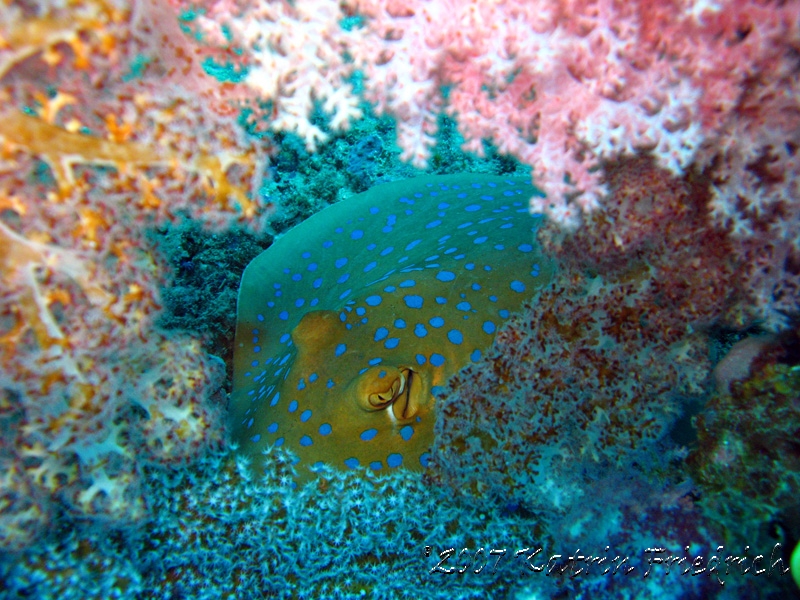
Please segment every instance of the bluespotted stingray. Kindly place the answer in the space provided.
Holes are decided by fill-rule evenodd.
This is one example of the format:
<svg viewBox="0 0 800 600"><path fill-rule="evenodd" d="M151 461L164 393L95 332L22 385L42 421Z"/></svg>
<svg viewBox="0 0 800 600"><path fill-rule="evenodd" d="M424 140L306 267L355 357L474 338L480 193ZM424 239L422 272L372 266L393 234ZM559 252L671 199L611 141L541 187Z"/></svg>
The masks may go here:
<svg viewBox="0 0 800 600"><path fill-rule="evenodd" d="M234 357L234 384L231 410L233 435L243 452L256 456L268 445L289 447L307 468L326 463L342 469L368 466L375 470L395 468L423 469L433 440L436 388L470 361L476 361L491 344L499 325L550 280L551 265L538 251L534 236L540 221L528 212L528 200L535 190L530 183L510 178L464 174L423 177L381 185L327 208L290 230L250 263L243 274L239 295ZM301 477L311 472L298 468Z"/></svg>

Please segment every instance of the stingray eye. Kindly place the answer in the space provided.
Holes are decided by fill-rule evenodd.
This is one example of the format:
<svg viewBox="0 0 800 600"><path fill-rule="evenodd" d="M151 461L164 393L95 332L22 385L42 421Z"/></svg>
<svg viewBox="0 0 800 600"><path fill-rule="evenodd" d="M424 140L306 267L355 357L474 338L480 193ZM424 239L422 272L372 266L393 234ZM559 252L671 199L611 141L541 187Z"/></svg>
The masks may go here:
<svg viewBox="0 0 800 600"><path fill-rule="evenodd" d="M382 391L375 392L370 394L367 399L370 406L377 410L384 408L398 397L404 391L406 377L400 372L398 377L393 377L389 386Z"/></svg>
<svg viewBox="0 0 800 600"><path fill-rule="evenodd" d="M418 377L410 368L382 367L373 367L360 375L354 383L355 402L363 409L369 411L376 411L385 409L391 406L392 414L396 420L406 420L416 415L420 404L419 393Z"/></svg>

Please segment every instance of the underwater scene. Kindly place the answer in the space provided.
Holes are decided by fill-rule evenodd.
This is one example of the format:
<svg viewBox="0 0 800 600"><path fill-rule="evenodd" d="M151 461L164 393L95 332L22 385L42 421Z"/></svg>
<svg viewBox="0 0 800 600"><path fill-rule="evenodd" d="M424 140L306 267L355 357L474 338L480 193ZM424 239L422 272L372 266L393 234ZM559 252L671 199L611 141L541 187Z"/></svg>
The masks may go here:
<svg viewBox="0 0 800 600"><path fill-rule="evenodd" d="M0 0L0 600L13 599L689 599L800 599L800 0Z"/></svg>

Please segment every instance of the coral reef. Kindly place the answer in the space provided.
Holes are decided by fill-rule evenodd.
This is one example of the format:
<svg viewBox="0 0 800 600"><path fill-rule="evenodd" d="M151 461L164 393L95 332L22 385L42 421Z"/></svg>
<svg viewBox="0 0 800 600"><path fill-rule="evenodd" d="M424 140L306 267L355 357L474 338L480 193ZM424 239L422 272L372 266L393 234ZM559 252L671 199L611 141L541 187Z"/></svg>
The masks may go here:
<svg viewBox="0 0 800 600"><path fill-rule="evenodd" d="M555 539L545 532L546 514L536 515L505 503L463 504L446 488L431 487L417 474L399 470L386 477L366 472L325 470L317 480L295 489L291 455L273 449L264 454L265 467L257 479L242 457L211 452L190 470L147 467L146 485L151 499L151 519L132 527L100 527L84 521L53 531L45 542L24 551L14 563L0 557L0 573L13 597L70 598L192 597L201 598L424 598L553 597L587 594L636 597L644 585L661 586L666 576L654 575L646 581L641 548L658 543L677 550L689 543L708 548L691 505L646 508L609 516L608 523L626 518L630 531L608 535L602 546L585 550L608 559L629 554L635 575L603 575L600 568L574 576L566 556L579 553L570 541ZM669 584L675 598L708 596L721 588L711 577L680 577L673 572ZM736 579L726 584L738 589ZM493 549L507 552L489 554Z"/></svg>
<svg viewBox="0 0 800 600"><path fill-rule="evenodd" d="M733 573L723 588L713 575L630 577L570 572L569 553L616 553L641 559L644 548L662 546L677 554L710 556L723 542L731 552L767 552L779 541L785 567L800 536L797 499L799 377L795 335L800 297L798 243L798 2L776 0L586 2L582 1L224 0L190 3L180 0L10 0L0 6L0 598L224 597L341 598L789 597L792 576L760 578ZM375 183L410 178L423 166L431 172L532 173L548 195L534 194L531 205L552 217L539 239L561 265L553 283L498 333L494 347L437 391L440 410L432 468L422 476L398 470L387 477L325 469L317 479L297 488L291 455L269 447L260 474L227 447L225 358L236 274L254 251L310 215ZM477 574L437 571L440 552L500 548L535 548L562 554L549 575L512 561Z"/></svg>
<svg viewBox="0 0 800 600"><path fill-rule="evenodd" d="M214 81L191 62L173 14L156 2L139 3L136 10L115 3L87 2L68 5L18 3L2 6L0 61L0 383L4 430L0 445L3 548L26 547L50 522L57 510L100 521L137 521L147 512L141 473L146 463L181 464L221 444L224 435L221 361L206 354L197 339L186 334L166 333L153 325L161 307L158 288L165 283L167 269L145 229L189 215L219 229L241 220L258 230L270 208L250 200L249 189L259 177L265 151L241 134L235 114L214 99ZM168 44L157 42L171 30L179 32Z"/></svg>
<svg viewBox="0 0 800 600"><path fill-rule="evenodd" d="M658 441L664 439L681 408L681 397L701 394L710 368L704 326L737 315L736 272L721 233L705 228L704 211L708 186L676 180L644 158L617 164L609 177L609 186L615 190L613 203L592 227L566 237L551 225L539 233L545 249L562 260L553 282L499 333L494 350L450 380L443 396L434 452L435 479L449 481L454 489L478 495L497 494L510 495L518 501L560 505L575 502L583 493L555 487L553 481L578 482L582 473L636 462L643 470L660 465ZM657 195L664 211L656 216L643 210L643 195Z"/></svg>
<svg viewBox="0 0 800 600"><path fill-rule="evenodd" d="M703 495L700 504L707 518L718 525L734 543L753 543L773 537L768 525L789 519L790 512L796 514L800 504L797 494L800 484L800 369L796 334L787 334L765 347L754 361L746 377L731 383L728 389L720 389L709 399L702 413L695 416L694 421L698 434L698 443L687 459L687 464ZM740 528L730 529L725 525L732 522L741 522Z"/></svg>

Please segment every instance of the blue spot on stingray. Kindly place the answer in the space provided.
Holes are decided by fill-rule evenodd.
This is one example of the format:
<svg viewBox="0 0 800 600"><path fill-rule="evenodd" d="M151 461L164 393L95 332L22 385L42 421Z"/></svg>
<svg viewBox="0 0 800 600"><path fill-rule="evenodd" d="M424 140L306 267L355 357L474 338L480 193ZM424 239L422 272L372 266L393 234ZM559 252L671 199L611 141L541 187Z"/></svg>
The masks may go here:
<svg viewBox="0 0 800 600"><path fill-rule="evenodd" d="M296 400L292 400L289 405L288 408L288 412L292 413L296 411L298 407L298 403Z"/></svg>
<svg viewBox="0 0 800 600"><path fill-rule="evenodd" d="M364 267L363 272L368 272L375 268L377 266L377 262L373 261Z"/></svg>
<svg viewBox="0 0 800 600"><path fill-rule="evenodd" d="M392 349L396 348L399 344L400 339L398 338L390 338L388 339L387 339L384 345L386 349Z"/></svg>
<svg viewBox="0 0 800 600"><path fill-rule="evenodd" d="M406 245L405 250L407 251L412 249L422 242L421 238L413 241Z"/></svg>
<svg viewBox="0 0 800 600"><path fill-rule="evenodd" d="M436 367L442 366L445 362L445 358L443 355L436 353L432 353L430 359L431 364Z"/></svg>
<svg viewBox="0 0 800 600"><path fill-rule="evenodd" d="M473 362L477 362L481 357L482 352L478 349L476 349L471 353L470 358Z"/></svg>
<svg viewBox="0 0 800 600"><path fill-rule="evenodd" d="M447 298L439 296L438 295L435 299L436 303L442 305L447 303Z"/></svg>
<svg viewBox="0 0 800 600"><path fill-rule="evenodd" d="M438 328L443 326L445 322L443 318L439 316L435 316L429 320L430 325L434 327Z"/></svg>
<svg viewBox="0 0 800 600"><path fill-rule="evenodd" d="M288 317L289 315L287 311L281 311L283 312L279 313L279 318L282 320L288 320Z"/></svg>
<svg viewBox="0 0 800 600"><path fill-rule="evenodd" d="M493 322L489 321L485 321L483 324L482 328L485 333L490 334L494 333L494 332L496 328Z"/></svg>
<svg viewBox="0 0 800 600"><path fill-rule="evenodd" d="M313 383L314 382L318 379L318 377L317 373L311 373L313 374L309 375L309 382Z"/></svg>
<svg viewBox="0 0 800 600"><path fill-rule="evenodd" d="M481 289L481 285L477 283L473 283L471 286L471 289L475 291L477 291Z"/></svg>
<svg viewBox="0 0 800 600"><path fill-rule="evenodd" d="M365 233L361 230L355 230L351 233L351 237L354 241L355 240L361 239Z"/></svg>
<svg viewBox="0 0 800 600"><path fill-rule="evenodd" d="M292 280L295 281L299 281L302 279L302 275L298 274L296 274L292 276Z"/></svg>
<svg viewBox="0 0 800 600"><path fill-rule="evenodd" d="M427 360L425 356L421 354L416 354L415 358L416 358L417 363L420 365L424 365L426 361Z"/></svg>
<svg viewBox="0 0 800 600"><path fill-rule="evenodd" d="M391 253L394 249L394 247L393 246L389 246L380 252L380 256L385 256Z"/></svg>
<svg viewBox="0 0 800 600"><path fill-rule="evenodd" d="M335 381L334 383L333 379L329 378L326 384L326 387L331 388L335 386Z"/></svg>
<svg viewBox="0 0 800 600"><path fill-rule="evenodd" d="M399 284L399 287L404 288L412 287L416 285L416 282L413 280L405 280Z"/></svg>
<svg viewBox="0 0 800 600"><path fill-rule="evenodd" d="M303 435L300 439L300 445L305 447L313 445L313 440L307 435Z"/></svg>
<svg viewBox="0 0 800 600"><path fill-rule="evenodd" d="M344 273L337 281L337 283L341 283L340 284L345 282L349 279L350 275L349 273Z"/></svg>
<svg viewBox="0 0 800 600"><path fill-rule="evenodd" d="M423 297L418 295L405 295L404 300L405 304L410 308L421 309L423 305Z"/></svg>
<svg viewBox="0 0 800 600"><path fill-rule="evenodd" d="M322 243L323 248L330 248L333 244L333 242L329 240Z"/></svg>
<svg viewBox="0 0 800 600"><path fill-rule="evenodd" d="M251 418L247 421L247 424L246 426L248 429L253 426L254 420L255 419Z"/></svg>
<svg viewBox="0 0 800 600"><path fill-rule="evenodd" d="M356 313L358 316L362 316L366 314L366 309L363 308L363 307L359 307L356 309Z"/></svg>
<svg viewBox="0 0 800 600"><path fill-rule="evenodd" d="M270 406L275 406L278 402L280 398L280 393L276 393L270 403Z"/></svg>
<svg viewBox="0 0 800 600"><path fill-rule="evenodd" d="M400 466L403 462L403 458L401 454L394 453L387 456L387 464L389 468L395 468Z"/></svg>
<svg viewBox="0 0 800 600"><path fill-rule="evenodd" d="M316 271L317 267L318 269L318 264L316 263L311 263L307 266L307 270L311 272Z"/></svg>
<svg viewBox="0 0 800 600"><path fill-rule="evenodd" d="M436 279L440 281L445 282L453 281L455 278L455 274L449 271L441 271L436 275Z"/></svg>
<svg viewBox="0 0 800 600"><path fill-rule="evenodd" d="M427 229L431 229L437 227L443 222L439 219L427 223L425 227Z"/></svg>
<svg viewBox="0 0 800 600"><path fill-rule="evenodd" d="M323 423L319 428L319 433L324 436L328 435L332 432L332 428L330 424L328 423Z"/></svg>
<svg viewBox="0 0 800 600"><path fill-rule="evenodd" d="M346 257L341 257L336 260L334 264L336 268L340 268L347 264L348 260Z"/></svg>
<svg viewBox="0 0 800 600"><path fill-rule="evenodd" d="M402 319L397 319L395 320L394 325L395 328L402 329L406 327L406 322Z"/></svg>
<svg viewBox="0 0 800 600"><path fill-rule="evenodd" d="M427 336L427 330L424 326L424 325L418 323L415 327L414 332L416 336L422 338L426 336Z"/></svg>
<svg viewBox="0 0 800 600"><path fill-rule="evenodd" d="M306 385L302 378L301 378L298 383L297 388L299 390L305 389Z"/></svg>
<svg viewBox="0 0 800 600"><path fill-rule="evenodd" d="M467 212L473 212L477 211L481 209L481 206L476 204L472 204L467 206L463 209Z"/></svg>
<svg viewBox="0 0 800 600"><path fill-rule="evenodd" d="M359 436L361 440L365 441L369 441L373 439L377 434L379 430L372 428L363 431Z"/></svg>
<svg viewBox="0 0 800 600"><path fill-rule="evenodd" d="M387 293L391 293L397 290L395 286L388 286L383 290Z"/></svg>
<svg viewBox="0 0 800 600"><path fill-rule="evenodd" d="M454 344L458 345L463 342L463 334L458 330L453 329L453 330L448 331L447 336L449 341Z"/></svg>
<svg viewBox="0 0 800 600"><path fill-rule="evenodd" d="M274 422L268 426L267 431L272 434L276 433L278 429L278 423Z"/></svg>
<svg viewBox="0 0 800 600"><path fill-rule="evenodd" d="M481 236L477 238L474 241L475 244L481 244L487 241L489 237L485 236Z"/></svg>
<svg viewBox="0 0 800 600"><path fill-rule="evenodd" d="M374 358L373 358L369 361L368 362L369 365L374 366L381 363L383 360L382 358L378 357Z"/></svg>
<svg viewBox="0 0 800 600"><path fill-rule="evenodd" d="M472 308L470 303L466 301L462 301L456 305L456 309L463 311L468 311Z"/></svg>
<svg viewBox="0 0 800 600"><path fill-rule="evenodd" d="M277 438L274 444L275 447L281 447L283 444L285 440L283 437Z"/></svg>
<svg viewBox="0 0 800 600"><path fill-rule="evenodd" d="M352 291L352 289L348 289L339 296L340 301L341 300L347 297Z"/></svg>
<svg viewBox="0 0 800 600"><path fill-rule="evenodd" d="M519 251L527 253L532 251L533 250L533 246L529 244L523 244L517 247Z"/></svg>
<svg viewBox="0 0 800 600"><path fill-rule="evenodd" d="M341 356L346 350L346 345L344 344L338 344L335 350L335 355L337 356Z"/></svg>
<svg viewBox="0 0 800 600"><path fill-rule="evenodd" d="M317 278L313 283L313 288L317 289L318 288L322 285L323 279L321 278Z"/></svg>
<svg viewBox="0 0 800 600"><path fill-rule="evenodd" d="M260 353L261 348L260 346L256 346L253 348L253 352L256 353Z"/></svg>
<svg viewBox="0 0 800 600"><path fill-rule="evenodd" d="M387 337L389 333L388 329L384 327L380 327L375 331L374 341L380 341Z"/></svg>
<svg viewBox="0 0 800 600"><path fill-rule="evenodd" d="M515 280L511 282L510 287L514 292L520 293L525 291L525 286L522 282Z"/></svg>
<svg viewBox="0 0 800 600"><path fill-rule="evenodd" d="M359 462L357 458L353 457L352 457L345 460L344 463L348 468L354 469L358 467L360 463Z"/></svg>
<svg viewBox="0 0 800 600"><path fill-rule="evenodd" d="M258 314L257 317L258 321L264 321L264 317L263 314Z"/></svg>
<svg viewBox="0 0 800 600"><path fill-rule="evenodd" d="M376 471L381 470L383 466L381 462L379 461L374 461L369 464L370 468L371 468Z"/></svg>
<svg viewBox="0 0 800 600"><path fill-rule="evenodd" d="M381 304L382 300L381 296L377 295L373 295L368 297L365 299L366 304L370 306L377 306Z"/></svg>
<svg viewBox="0 0 800 600"><path fill-rule="evenodd" d="M302 412L300 417L300 421L302 422L306 422L310 419L312 415L312 411L307 409Z"/></svg>
<svg viewBox="0 0 800 600"><path fill-rule="evenodd" d="M499 316L502 318L508 318L510 314L508 310L504 309L502 309L498 311Z"/></svg>

